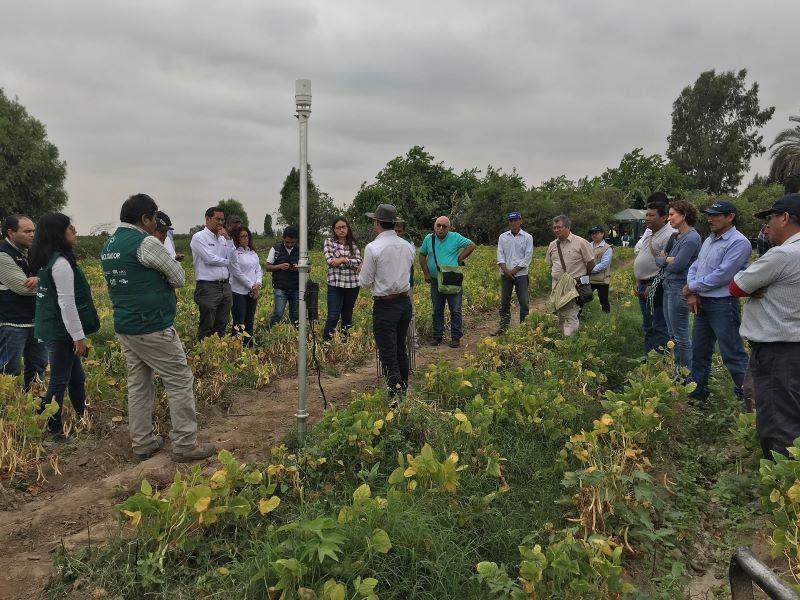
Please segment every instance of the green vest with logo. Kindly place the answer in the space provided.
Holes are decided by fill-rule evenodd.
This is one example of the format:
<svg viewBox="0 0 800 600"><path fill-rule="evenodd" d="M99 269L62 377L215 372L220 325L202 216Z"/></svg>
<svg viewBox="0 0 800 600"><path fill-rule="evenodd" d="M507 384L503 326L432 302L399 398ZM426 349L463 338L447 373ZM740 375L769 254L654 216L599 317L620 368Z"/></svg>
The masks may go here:
<svg viewBox="0 0 800 600"><path fill-rule="evenodd" d="M163 274L140 263L137 256L138 249L148 234L142 230L125 227L119 227L103 246L100 257L103 270L113 307L115 331L120 334L135 335L142 335L164 330L173 325L176 312L176 295Z"/></svg>
<svg viewBox="0 0 800 600"><path fill-rule="evenodd" d="M34 324L34 336L38 339L44 341L71 341L72 339L63 323L61 310L58 304L57 290L52 275L52 267L57 258L63 255L59 252L54 252L47 264L38 271L39 282L36 299L36 308ZM100 322L91 295L91 289L83 272L78 266L72 266L74 278L75 303L85 336L97 332L100 328Z"/></svg>

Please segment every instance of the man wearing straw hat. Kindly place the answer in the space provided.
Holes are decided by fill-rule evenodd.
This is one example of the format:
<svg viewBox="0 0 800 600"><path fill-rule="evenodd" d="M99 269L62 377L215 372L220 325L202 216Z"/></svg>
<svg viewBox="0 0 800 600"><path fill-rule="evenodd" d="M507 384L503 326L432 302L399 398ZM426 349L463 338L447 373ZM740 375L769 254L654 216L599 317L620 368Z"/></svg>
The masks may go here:
<svg viewBox="0 0 800 600"><path fill-rule="evenodd" d="M391 396L404 393L408 384L409 362L405 343L407 332L412 316L412 304L409 295L410 286L409 277L415 254L413 247L397 235L394 229L398 213L393 205L380 204L374 213L366 213L367 217L373 220L373 229L377 237L366 246L359 280L360 287L372 287L373 303L373 332L383 372Z"/></svg>

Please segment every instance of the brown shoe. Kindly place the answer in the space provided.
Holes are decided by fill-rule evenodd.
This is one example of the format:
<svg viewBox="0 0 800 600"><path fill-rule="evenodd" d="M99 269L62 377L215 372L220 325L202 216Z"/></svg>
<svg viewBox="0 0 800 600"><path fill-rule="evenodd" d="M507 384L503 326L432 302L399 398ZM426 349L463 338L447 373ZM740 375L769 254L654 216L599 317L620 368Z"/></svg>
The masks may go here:
<svg viewBox="0 0 800 600"><path fill-rule="evenodd" d="M179 451L174 449L172 453L173 459L176 462L188 462L205 459L216 454L216 449L215 444L206 442L207 443L197 443L194 447Z"/></svg>
<svg viewBox="0 0 800 600"><path fill-rule="evenodd" d="M163 437L159 436L157 438L158 442L156 446L152 449L148 451L144 452L134 452L134 457L136 460L141 462L150 458L160 451L165 445L165 441Z"/></svg>

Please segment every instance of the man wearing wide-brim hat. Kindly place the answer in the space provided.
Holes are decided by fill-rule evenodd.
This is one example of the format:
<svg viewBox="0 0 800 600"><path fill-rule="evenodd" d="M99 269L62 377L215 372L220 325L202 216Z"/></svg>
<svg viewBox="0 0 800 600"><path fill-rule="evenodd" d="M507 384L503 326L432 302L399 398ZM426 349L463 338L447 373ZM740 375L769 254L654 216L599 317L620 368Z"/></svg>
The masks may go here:
<svg viewBox="0 0 800 600"><path fill-rule="evenodd" d="M377 237L366 246L359 278L359 286L372 288L373 302L373 332L382 368L391 396L404 393L408 385L409 363L405 342L407 332L412 316L412 303L408 293L410 289L409 279L415 253L412 245L398 236L394 230L397 214L395 207L389 204L380 204L373 213L366 213L366 217L373 220L373 229Z"/></svg>
<svg viewBox="0 0 800 600"><path fill-rule="evenodd" d="M756 429L765 457L770 459L772 450L787 455L787 450L800 435L800 193L783 195L770 209L755 214L757 218L766 219L766 232L772 246L769 251L735 276L728 287L733 296L750 297L744 308L740 330L741 335L750 341L751 352L749 365L755 390L756 414Z"/></svg>

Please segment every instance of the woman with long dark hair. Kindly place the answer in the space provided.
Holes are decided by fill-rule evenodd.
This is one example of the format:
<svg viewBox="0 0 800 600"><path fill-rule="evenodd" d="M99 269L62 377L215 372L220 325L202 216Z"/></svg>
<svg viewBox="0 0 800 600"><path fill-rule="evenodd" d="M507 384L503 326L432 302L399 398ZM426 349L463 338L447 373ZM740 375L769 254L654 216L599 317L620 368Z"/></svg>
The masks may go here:
<svg viewBox="0 0 800 600"><path fill-rule="evenodd" d="M254 317L262 284L263 274L258 255L254 247L250 230L242 225L236 225L228 232L235 246L235 250L229 264L230 281L232 293L232 331L234 335L241 335L244 347L253 347Z"/></svg>
<svg viewBox="0 0 800 600"><path fill-rule="evenodd" d="M48 420L48 428L55 441L64 441L61 411L64 395L68 391L71 403L77 415L82 416L85 410L85 376L80 359L88 354L86 336L99 330L100 322L92 300L91 290L84 274L77 264L73 251L77 238L75 229L66 215L59 213L47 213L39 220L32 245L30 262L38 271L39 284L37 293L34 336L45 343L48 352L51 369L49 385L40 407L40 413L54 399L58 405L58 411Z"/></svg>
<svg viewBox="0 0 800 600"><path fill-rule="evenodd" d="M352 321L353 310L360 290L358 279L358 268L362 262L362 258L353 235L350 225L346 218L340 216L333 220L331 228L331 237L325 240L323 250L325 259L328 265L327 280L327 304L328 314L325 325L323 339L330 340L341 318L341 337L346 340Z"/></svg>

